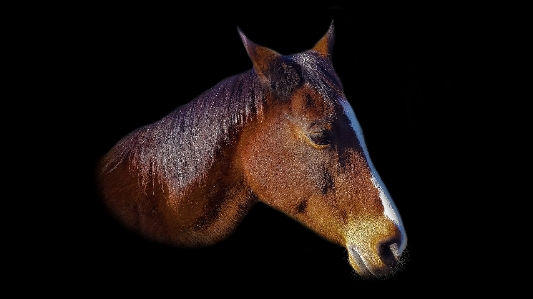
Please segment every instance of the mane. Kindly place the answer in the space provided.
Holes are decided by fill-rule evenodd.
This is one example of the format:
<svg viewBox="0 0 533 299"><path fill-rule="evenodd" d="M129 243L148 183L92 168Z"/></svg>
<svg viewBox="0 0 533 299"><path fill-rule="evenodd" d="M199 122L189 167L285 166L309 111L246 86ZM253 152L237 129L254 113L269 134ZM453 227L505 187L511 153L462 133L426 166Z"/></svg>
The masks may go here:
<svg viewBox="0 0 533 299"><path fill-rule="evenodd" d="M188 103L177 108L157 122L137 129L119 141L103 160L102 172L111 171L128 158L131 173L137 173L142 186L145 187L156 178L167 185L172 194L181 194L186 187L205 178L211 165L213 165L216 154L224 145L233 144L236 135L247 122L263 112L266 90L254 70L226 78ZM313 52L305 52L283 57L295 65L285 68L279 68L274 76L284 84L270 85L274 92L279 88L282 94L294 88L283 85L292 82L297 85L306 82L316 87L324 100L333 101L338 99L339 90L342 94L342 86L334 71L330 61ZM286 80L293 77L296 68L302 80Z"/></svg>
<svg viewBox="0 0 533 299"><path fill-rule="evenodd" d="M137 173L143 188L155 178L166 182L170 192L178 195L189 185L205 177L214 161L216 153L221 147L232 143L236 133L251 119L262 112L264 97L263 88L255 72L252 70L226 78L188 103L177 108L160 120L152 124L139 128L120 140L104 159L102 168L103 172L111 171L126 159L129 159L130 171Z"/></svg>

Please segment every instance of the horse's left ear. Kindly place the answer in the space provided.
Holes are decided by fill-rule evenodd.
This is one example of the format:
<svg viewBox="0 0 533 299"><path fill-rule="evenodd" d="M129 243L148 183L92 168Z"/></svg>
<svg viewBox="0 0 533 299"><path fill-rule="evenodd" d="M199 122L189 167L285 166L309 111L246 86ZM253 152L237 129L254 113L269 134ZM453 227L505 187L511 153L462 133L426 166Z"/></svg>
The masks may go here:
<svg viewBox="0 0 533 299"><path fill-rule="evenodd" d="M332 21L329 28L327 32L315 45L312 49L312 50L317 52L324 57L328 58L332 58L331 57L333 51L333 48L335 36L334 29L334 25L333 21Z"/></svg>
<svg viewBox="0 0 533 299"><path fill-rule="evenodd" d="M269 76L270 68L281 55L275 51L266 47L261 46L254 43L246 37L242 31L238 28L237 28L242 41L249 56L252 61L254 69L257 74L264 79L269 80Z"/></svg>

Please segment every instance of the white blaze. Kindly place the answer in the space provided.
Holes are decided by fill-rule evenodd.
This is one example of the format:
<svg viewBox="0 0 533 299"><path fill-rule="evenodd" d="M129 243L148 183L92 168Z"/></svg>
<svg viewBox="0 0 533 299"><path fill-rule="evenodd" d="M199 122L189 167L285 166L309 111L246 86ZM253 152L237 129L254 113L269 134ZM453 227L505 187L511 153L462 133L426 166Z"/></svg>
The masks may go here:
<svg viewBox="0 0 533 299"><path fill-rule="evenodd" d="M403 236L401 245L398 252L402 252L406 245L406 234L399 213L389 193L372 163L363 136L362 129L349 102L345 99L341 99L340 102L346 115L350 121L350 124L355 133L357 138L364 153L367 162L372 174L372 178L371 179L374 186L378 189L380 198L383 206L385 216L395 223Z"/></svg>

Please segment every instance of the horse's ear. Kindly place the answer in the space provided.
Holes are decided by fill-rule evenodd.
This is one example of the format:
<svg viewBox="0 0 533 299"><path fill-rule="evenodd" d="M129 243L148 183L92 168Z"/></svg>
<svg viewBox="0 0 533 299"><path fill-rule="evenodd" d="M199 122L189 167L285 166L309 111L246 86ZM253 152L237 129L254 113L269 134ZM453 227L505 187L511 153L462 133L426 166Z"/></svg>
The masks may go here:
<svg viewBox="0 0 533 299"><path fill-rule="evenodd" d="M333 21L332 21L329 28L327 32L315 45L312 49L312 50L317 52L324 57L328 58L332 58L331 57L333 50L334 40L335 38L334 25Z"/></svg>
<svg viewBox="0 0 533 299"><path fill-rule="evenodd" d="M268 80L268 72L270 67L278 57L282 56L275 51L265 47L258 45L254 43L246 37L242 31L237 27L240 37L244 45L248 55L252 61L255 72L260 76Z"/></svg>

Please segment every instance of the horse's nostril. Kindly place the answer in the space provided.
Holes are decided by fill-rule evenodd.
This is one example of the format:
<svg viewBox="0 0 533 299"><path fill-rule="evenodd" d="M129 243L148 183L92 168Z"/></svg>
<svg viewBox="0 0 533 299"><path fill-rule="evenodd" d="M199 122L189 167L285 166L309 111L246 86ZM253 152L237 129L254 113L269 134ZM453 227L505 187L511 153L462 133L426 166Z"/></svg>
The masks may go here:
<svg viewBox="0 0 533 299"><path fill-rule="evenodd" d="M384 242L381 242L378 246L378 253L383 263L387 266L391 268L395 267L397 265L400 253L399 252L399 241L395 239L391 239L393 240L388 240Z"/></svg>

